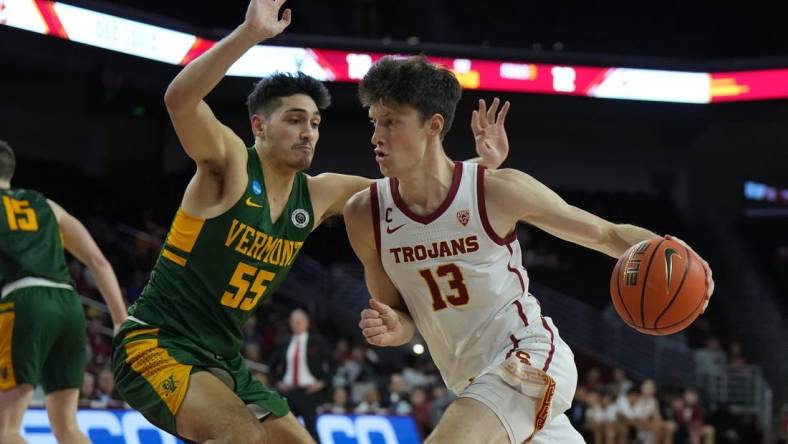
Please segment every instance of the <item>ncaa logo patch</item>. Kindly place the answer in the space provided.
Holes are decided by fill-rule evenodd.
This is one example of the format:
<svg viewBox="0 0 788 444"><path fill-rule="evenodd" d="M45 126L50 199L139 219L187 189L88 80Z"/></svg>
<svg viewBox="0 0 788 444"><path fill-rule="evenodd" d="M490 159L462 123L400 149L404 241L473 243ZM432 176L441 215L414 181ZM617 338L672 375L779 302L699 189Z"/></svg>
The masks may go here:
<svg viewBox="0 0 788 444"><path fill-rule="evenodd" d="M257 180L253 180L252 183L252 190L255 195L260 195L262 192L262 187L261 183Z"/></svg>
<svg viewBox="0 0 788 444"><path fill-rule="evenodd" d="M470 217L470 213L468 209L464 209L466 210L461 210L457 212L457 218L460 223L464 226L465 226L469 223Z"/></svg>
<svg viewBox="0 0 788 444"><path fill-rule="evenodd" d="M294 225L299 228L304 228L308 225L310 220L308 212L303 209L298 209L294 210L291 216L291 220Z"/></svg>

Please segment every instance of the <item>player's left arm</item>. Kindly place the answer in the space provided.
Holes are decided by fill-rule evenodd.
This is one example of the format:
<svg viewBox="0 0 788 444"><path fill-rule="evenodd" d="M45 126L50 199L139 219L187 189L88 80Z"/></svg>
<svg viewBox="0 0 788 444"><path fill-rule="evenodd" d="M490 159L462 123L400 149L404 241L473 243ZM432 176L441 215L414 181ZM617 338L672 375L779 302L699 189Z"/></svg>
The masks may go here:
<svg viewBox="0 0 788 444"><path fill-rule="evenodd" d="M64 248L81 262L86 265L94 277L99 290L108 306L114 327L116 333L121 323L127 318L127 311L117 279L111 264L107 260L88 231L80 221L69 213L54 201L48 200L48 203L54 212L62 231Z"/></svg>
<svg viewBox="0 0 788 444"><path fill-rule="evenodd" d="M308 187L311 198L314 215L316 220L315 227L332 216L341 215L345 205L352 196L370 186L372 180L364 177L332 173L324 173L313 177L308 177Z"/></svg>
<svg viewBox="0 0 788 444"><path fill-rule="evenodd" d="M365 281L371 296L370 307L362 311L359 326L368 343L378 346L398 346L408 343L415 334L416 326L401 296L383 267L376 245L370 194L370 189L355 194L348 202L344 210L347 233L352 247L364 267Z"/></svg>
<svg viewBox="0 0 788 444"><path fill-rule="evenodd" d="M516 221L525 221L559 238L606 254L617 259L632 246L642 241L661 237L652 231L634 225L613 223L582 209L569 204L556 193L546 186L526 173L511 168L493 171L487 171L485 179L485 197L494 218L503 214L504 221L498 220L496 224L513 228ZM706 271L708 293L709 297L714 287L711 270L708 263L695 253ZM673 239L692 249L679 239L668 236Z"/></svg>

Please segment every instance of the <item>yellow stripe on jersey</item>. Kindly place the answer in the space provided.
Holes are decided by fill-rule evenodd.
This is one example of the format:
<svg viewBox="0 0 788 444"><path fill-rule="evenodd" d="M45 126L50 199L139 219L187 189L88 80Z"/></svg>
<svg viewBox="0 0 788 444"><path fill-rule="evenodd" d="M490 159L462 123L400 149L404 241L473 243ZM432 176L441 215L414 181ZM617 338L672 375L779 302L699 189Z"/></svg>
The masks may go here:
<svg viewBox="0 0 788 444"><path fill-rule="evenodd" d="M126 355L126 361L134 371L143 376L166 405L173 415L176 415L186 395L192 366L178 363L164 348L159 347L157 338L134 340L125 344Z"/></svg>
<svg viewBox="0 0 788 444"><path fill-rule="evenodd" d="M0 390L7 390L16 386L15 376L12 358L12 349L13 329L15 318L15 313L12 309L13 303L0 304L0 333Z"/></svg>
<svg viewBox="0 0 788 444"><path fill-rule="evenodd" d="M178 265L185 266L187 262L188 261L184 258L164 248L162 251L162 255L166 258L178 264Z"/></svg>
<svg viewBox="0 0 788 444"><path fill-rule="evenodd" d="M147 334L156 335L160 332L158 327L154 328L152 328L142 329L136 330L129 333L124 336L125 339L129 339L138 336Z"/></svg>
<svg viewBox="0 0 788 444"><path fill-rule="evenodd" d="M167 238L165 242L187 253L191 252L204 224L205 220L203 219L188 215L181 207L177 212L171 228Z"/></svg>

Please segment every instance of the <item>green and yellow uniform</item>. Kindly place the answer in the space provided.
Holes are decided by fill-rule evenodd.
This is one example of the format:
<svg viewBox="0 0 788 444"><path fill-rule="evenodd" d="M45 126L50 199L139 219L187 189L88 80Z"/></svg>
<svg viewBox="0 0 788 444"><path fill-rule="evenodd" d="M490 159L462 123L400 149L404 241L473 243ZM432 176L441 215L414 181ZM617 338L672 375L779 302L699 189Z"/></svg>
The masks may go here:
<svg viewBox="0 0 788 444"><path fill-rule="evenodd" d="M46 393L64 389L79 389L82 385L86 355L85 348L85 315L80 301L73 289L64 254L59 224L45 197L36 191L19 189L0 189L0 296L0 390L7 390L21 384L42 385Z"/></svg>
<svg viewBox="0 0 788 444"><path fill-rule="evenodd" d="M279 287L292 265L304 241L313 228L314 217L305 173L297 173L292 190L282 213L276 222L271 221L259 157L254 149L249 148L247 165L248 184L242 197L225 214L209 219L195 218L179 208L150 279L140 298L129 310L130 320L125 323L114 341L113 362L116 385L128 403L161 428L175 434L175 417L188 388L189 374L206 369L221 377L247 405L256 405L259 416L271 413L281 417L289 412L285 399L253 378L240 353L243 342L242 326L260 304Z"/></svg>

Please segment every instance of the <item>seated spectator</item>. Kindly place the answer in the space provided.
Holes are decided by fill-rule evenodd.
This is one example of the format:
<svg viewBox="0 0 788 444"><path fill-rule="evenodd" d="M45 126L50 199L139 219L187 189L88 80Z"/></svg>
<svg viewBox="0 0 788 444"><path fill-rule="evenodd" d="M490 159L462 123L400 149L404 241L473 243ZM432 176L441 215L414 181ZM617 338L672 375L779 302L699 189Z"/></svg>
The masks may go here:
<svg viewBox="0 0 788 444"><path fill-rule="evenodd" d="M98 373L109 364L111 352L111 347L110 338L104 332L103 314L95 309L89 309L87 315L88 319L87 326L87 340L89 348L89 360L87 366L89 372Z"/></svg>
<svg viewBox="0 0 788 444"><path fill-rule="evenodd" d="M364 348L360 346L356 346L351 350L350 359L338 368L333 378L333 386L343 386L347 388L351 387L357 382L365 382L374 380L374 372L371 366L366 360Z"/></svg>
<svg viewBox="0 0 788 444"><path fill-rule="evenodd" d="M694 356L697 374L703 379L710 377L718 377L724 373L727 362L727 357L720 345L719 339L715 337L711 337L707 339L705 347L695 351Z"/></svg>
<svg viewBox="0 0 788 444"><path fill-rule="evenodd" d="M634 387L634 383L628 379L626 373L623 369L619 368L615 368L613 371L613 379L607 386L607 391L611 393L617 399L620 397L625 396L630 389Z"/></svg>
<svg viewBox="0 0 788 444"><path fill-rule="evenodd" d="M656 397L656 385L653 380L647 379L641 384L640 393L640 397L635 404L634 409L637 426L639 431L638 435L639 441L644 444L672 444L674 439L675 429L675 423L664 421L661 414L659 403Z"/></svg>
<svg viewBox="0 0 788 444"><path fill-rule="evenodd" d="M408 400L408 389L405 384L404 380L401 375L396 373L391 375L389 386L389 399L387 405L387 407L390 413L396 415L407 415L411 413L412 407Z"/></svg>
<svg viewBox="0 0 788 444"><path fill-rule="evenodd" d="M598 367L592 367L586 374L585 380L582 384L587 391L595 391L600 392L604 391L604 385L602 381L601 372Z"/></svg>
<svg viewBox="0 0 788 444"><path fill-rule="evenodd" d="M409 400L412 407L411 415L415 421L422 438L425 438L432 431L430 414L431 404L424 390L420 388L416 388L410 393Z"/></svg>
<svg viewBox="0 0 788 444"><path fill-rule="evenodd" d="M93 403L92 407L97 408L124 408L124 402L115 389L114 377L112 371L106 367L99 373L98 380L98 390L96 391L97 401Z"/></svg>
<svg viewBox="0 0 788 444"><path fill-rule="evenodd" d="M593 433L593 442L597 444L615 444L616 430L616 409L611 395L606 393L602 395L597 392L589 392L587 397L588 407L585 418L585 428Z"/></svg>
<svg viewBox="0 0 788 444"><path fill-rule="evenodd" d="M79 407L91 407L93 402L97 401L97 397L95 396L96 384L96 378L94 374L88 371L85 371L83 382L79 395L79 401L78 403Z"/></svg>
<svg viewBox="0 0 788 444"><path fill-rule="evenodd" d="M714 441L715 431L713 427L705 423L703 410L700 403L697 391L691 388L687 388L682 398L677 398L674 405L676 413L676 421L679 429L685 431L689 439L689 444L712 444Z"/></svg>
<svg viewBox="0 0 788 444"><path fill-rule="evenodd" d="M378 389L373 385L364 393L363 400L354 410L354 414L359 414L384 415L388 413L386 409L380 404L380 394Z"/></svg>
<svg viewBox="0 0 788 444"><path fill-rule="evenodd" d="M626 396L620 396L617 400L615 405L616 413L616 430L617 442L620 444L628 444L631 439L637 437L637 431L635 411L635 406L639 398L639 390L632 388L626 392Z"/></svg>
<svg viewBox="0 0 788 444"><path fill-rule="evenodd" d="M338 386L334 388L332 395L332 401L319 406L317 410L319 414L338 414L342 415L352 413L352 409L350 404L347 390L343 387Z"/></svg>
<svg viewBox="0 0 788 444"><path fill-rule="evenodd" d="M420 359L415 362L414 366L407 366L403 369L402 376L406 384L410 387L426 387L435 383L437 379L435 375L437 371L434 367L434 365L430 359Z"/></svg>
<svg viewBox="0 0 788 444"><path fill-rule="evenodd" d="M743 353L741 344L735 340L729 344L728 351L728 363L729 367L734 368L740 368L748 366L747 360Z"/></svg>

